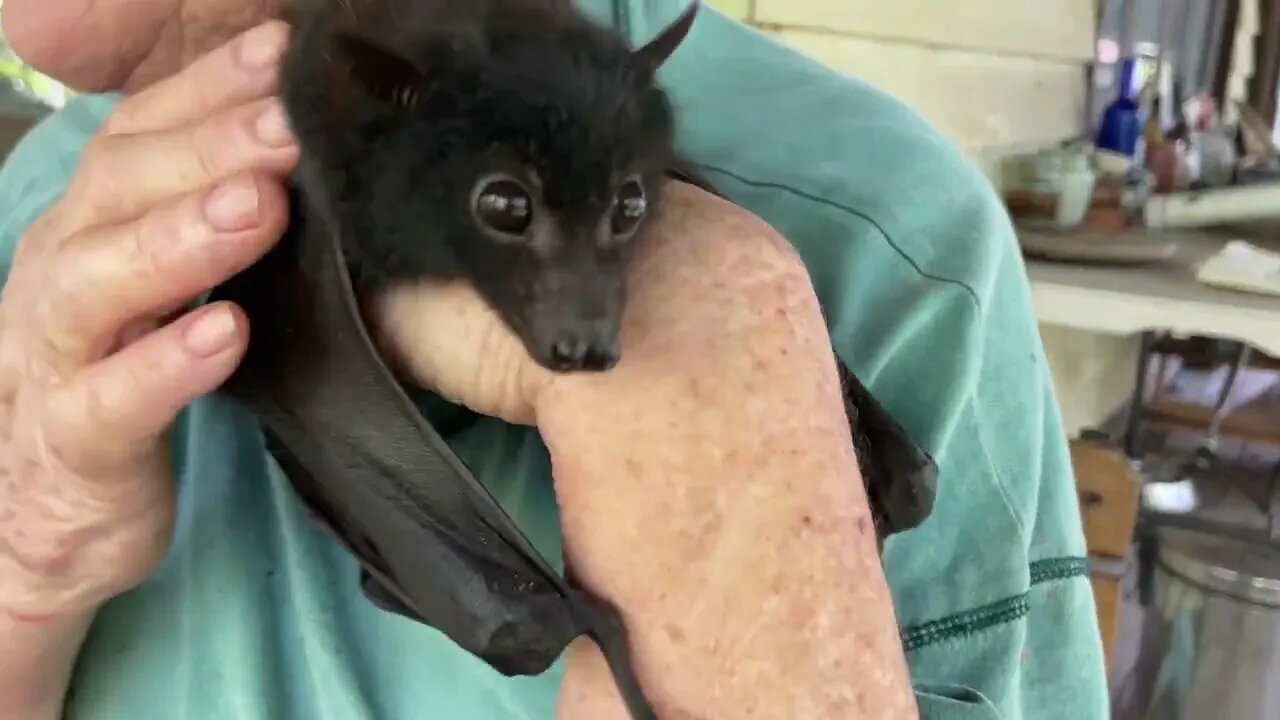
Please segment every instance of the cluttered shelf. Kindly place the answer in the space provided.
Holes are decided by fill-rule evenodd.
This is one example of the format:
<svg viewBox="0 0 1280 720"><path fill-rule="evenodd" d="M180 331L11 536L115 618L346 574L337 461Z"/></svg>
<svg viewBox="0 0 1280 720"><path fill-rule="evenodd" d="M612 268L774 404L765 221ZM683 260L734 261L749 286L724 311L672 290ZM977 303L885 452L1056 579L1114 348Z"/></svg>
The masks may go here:
<svg viewBox="0 0 1280 720"><path fill-rule="evenodd" d="M1111 335L1158 331L1242 341L1269 355L1280 355L1280 156L1269 120L1244 103L1235 103L1230 122L1211 97L1196 97L1161 114L1156 82L1140 86L1134 78L1104 115L1096 139L1074 141L1014 159L1004 197L1017 227L1040 323Z"/></svg>

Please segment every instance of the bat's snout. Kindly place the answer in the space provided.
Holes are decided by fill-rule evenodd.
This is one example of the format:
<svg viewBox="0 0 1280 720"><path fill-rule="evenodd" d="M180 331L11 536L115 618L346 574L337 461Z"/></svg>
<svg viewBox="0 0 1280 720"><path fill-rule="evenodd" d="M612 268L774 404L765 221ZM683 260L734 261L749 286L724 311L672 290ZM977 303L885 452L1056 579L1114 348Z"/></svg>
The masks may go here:
<svg viewBox="0 0 1280 720"><path fill-rule="evenodd" d="M552 369L563 372L572 371L606 371L613 368L619 362L621 354L617 328L592 327L563 332L556 337L546 352Z"/></svg>
<svg viewBox="0 0 1280 720"><path fill-rule="evenodd" d="M625 268L597 257L597 245L580 242L570 248L579 254L550 260L526 294L529 299L514 306L512 327L517 328L532 356L539 364L555 372L601 372L613 369L621 359L620 340L623 310L626 303Z"/></svg>

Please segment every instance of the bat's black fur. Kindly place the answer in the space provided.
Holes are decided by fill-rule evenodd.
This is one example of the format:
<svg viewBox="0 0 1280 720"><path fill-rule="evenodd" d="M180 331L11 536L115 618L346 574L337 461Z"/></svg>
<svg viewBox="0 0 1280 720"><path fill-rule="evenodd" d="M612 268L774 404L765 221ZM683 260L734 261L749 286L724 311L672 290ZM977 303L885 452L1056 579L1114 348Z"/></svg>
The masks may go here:
<svg viewBox="0 0 1280 720"><path fill-rule="evenodd" d="M653 78L659 65L682 38L688 24L634 52L617 36L580 15L568 0L319 0L294 10L294 36L284 64L282 97L303 153L301 176L306 196L336 224L361 291L423 276L467 279L521 339L534 360L554 369L607 369L618 359L617 334L626 295L626 265L659 203L663 172L674 164L672 104ZM476 187L492 177L511 177L527 190L533 205L528 229L518 236L500 236L477 220ZM625 201L641 192L648 206L642 209Z"/></svg>

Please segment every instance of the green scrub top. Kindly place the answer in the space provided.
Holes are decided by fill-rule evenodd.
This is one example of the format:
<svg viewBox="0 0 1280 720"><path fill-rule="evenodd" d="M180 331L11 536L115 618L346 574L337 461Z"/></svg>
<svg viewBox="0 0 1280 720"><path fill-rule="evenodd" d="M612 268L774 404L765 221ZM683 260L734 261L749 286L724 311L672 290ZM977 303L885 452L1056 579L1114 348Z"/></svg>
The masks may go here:
<svg viewBox="0 0 1280 720"><path fill-rule="evenodd" d="M922 714L932 720L1054 718L1089 720L1108 717L1104 665L1067 446L1010 221L988 181L955 148L905 106L873 88L835 72L706 7L687 40L660 73L680 109L681 148L717 190L772 224L797 246L813 277L838 354L940 466L935 512L921 527L888 540L884 561ZM431 629L376 609L359 593L355 561L309 521L264 447L253 420L217 393L185 410L174 438L179 498L176 538L155 576L103 608L81 653L68 704L76 720L401 720L549 720L553 716L563 666L533 678L503 678ZM450 431L447 440L558 568L561 552L547 452L534 431L489 419L451 424L466 411L428 399L423 411ZM79 98L29 132L0 170L0 242L5 272L23 230L64 191L84 143L108 114L115 97ZM590 12L641 44L675 18L688 0L581 0Z"/></svg>

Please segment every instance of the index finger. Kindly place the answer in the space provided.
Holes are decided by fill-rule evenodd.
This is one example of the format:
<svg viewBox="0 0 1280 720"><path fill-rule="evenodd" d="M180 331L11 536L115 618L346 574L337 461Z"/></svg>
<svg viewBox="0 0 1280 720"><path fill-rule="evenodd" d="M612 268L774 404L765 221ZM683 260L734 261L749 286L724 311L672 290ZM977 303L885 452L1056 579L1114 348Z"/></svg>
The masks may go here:
<svg viewBox="0 0 1280 720"><path fill-rule="evenodd" d="M129 134L164 130L191 123L215 113L273 93L278 82L279 62L288 41L289 26L281 21L271 21L251 29L198 59L185 69L120 102L103 127L104 134Z"/></svg>

